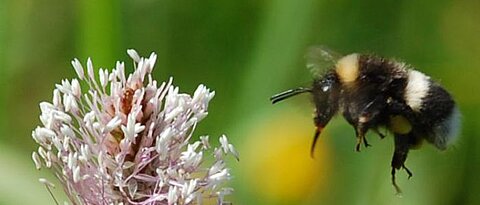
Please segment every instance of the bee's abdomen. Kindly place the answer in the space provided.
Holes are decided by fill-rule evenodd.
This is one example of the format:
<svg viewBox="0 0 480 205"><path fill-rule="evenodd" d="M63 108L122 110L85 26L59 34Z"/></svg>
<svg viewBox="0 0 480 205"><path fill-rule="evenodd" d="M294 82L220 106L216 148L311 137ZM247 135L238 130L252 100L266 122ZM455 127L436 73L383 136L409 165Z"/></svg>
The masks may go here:
<svg viewBox="0 0 480 205"><path fill-rule="evenodd" d="M445 149L449 143L451 143L458 134L460 123L460 114L450 94L446 90L436 83L431 82L428 93L423 99L419 115L420 117L419 121L424 125L430 129L426 136L427 141L432 142L438 149Z"/></svg>
<svg viewBox="0 0 480 205"><path fill-rule="evenodd" d="M412 70L408 70L408 78L404 93L405 102L415 113L416 119L416 124L417 130L421 130L426 140L433 144L440 149L445 149L458 133L460 121L460 114L450 94L446 90L436 83L432 81L429 77L418 71Z"/></svg>

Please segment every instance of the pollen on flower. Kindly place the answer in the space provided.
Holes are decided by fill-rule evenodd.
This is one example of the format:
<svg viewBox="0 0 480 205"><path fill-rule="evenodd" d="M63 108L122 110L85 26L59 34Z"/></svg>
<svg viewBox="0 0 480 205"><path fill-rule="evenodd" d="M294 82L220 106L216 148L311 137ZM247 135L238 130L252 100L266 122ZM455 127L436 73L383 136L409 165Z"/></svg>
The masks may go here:
<svg viewBox="0 0 480 205"><path fill-rule="evenodd" d="M176 204L199 204L205 199L215 199L220 204L224 204L224 196L231 193L233 189L223 186L230 178L230 170L226 167L225 156L232 155L238 160L238 153L225 135L220 137L220 147L211 147L208 136L201 136L197 142L191 140L196 124L206 116L209 102L215 93L203 85L199 85L193 96L179 92L179 88L172 84L172 78L167 82L157 83L151 75L157 56L153 53L147 58L141 58L135 50L130 49L126 52L134 60L134 71L126 76L124 62L117 62L114 70L99 69L97 82L92 59L87 59L86 72L79 60L74 59L71 63L79 79L63 80L55 86L52 102L40 102L41 111L40 120L42 124L32 132L32 137L39 146L38 151L31 153L36 169L51 168L63 185L68 197L73 204L133 204L137 205ZM39 179L43 184L53 188L53 184L44 179ZM209 165L206 156L212 156L213 162ZM88 89L82 91L82 84Z"/></svg>

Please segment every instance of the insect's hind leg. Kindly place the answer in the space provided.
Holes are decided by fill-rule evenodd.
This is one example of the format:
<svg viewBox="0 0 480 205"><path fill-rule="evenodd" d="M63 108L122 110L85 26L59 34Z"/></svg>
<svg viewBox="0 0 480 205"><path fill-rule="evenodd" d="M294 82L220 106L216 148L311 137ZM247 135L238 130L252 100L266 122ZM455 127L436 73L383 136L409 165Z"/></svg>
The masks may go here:
<svg viewBox="0 0 480 205"><path fill-rule="evenodd" d="M392 169L391 173L392 177L392 183L395 188L397 193L401 193L401 189L399 187L396 182L395 173L396 175L396 170L398 170L402 168L407 172L409 179L413 176L412 172L405 166L405 161L406 161L411 144L410 144L412 136L412 133L401 135L403 134L399 134L395 133L394 135L395 147L394 153L392 159L391 165Z"/></svg>

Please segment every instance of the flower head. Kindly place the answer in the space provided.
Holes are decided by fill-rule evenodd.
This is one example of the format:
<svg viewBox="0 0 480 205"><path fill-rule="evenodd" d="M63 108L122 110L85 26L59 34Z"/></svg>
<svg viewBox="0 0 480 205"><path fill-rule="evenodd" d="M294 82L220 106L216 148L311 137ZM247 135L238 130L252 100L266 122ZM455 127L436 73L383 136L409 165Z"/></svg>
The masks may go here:
<svg viewBox="0 0 480 205"><path fill-rule="evenodd" d="M32 157L37 169L44 167L52 169L59 180L63 183L65 191L73 204L199 204L205 198L216 198L219 204L223 203L223 196L230 193L233 189L221 186L230 178L229 169L225 166L224 157L228 154L234 155L238 160L238 154L224 135L220 137L220 147L211 149L207 136L201 136L198 141L191 142L192 133L197 123L206 117L208 105L215 93L202 85L198 86L193 96L179 92L179 88L172 85L172 79L158 85L151 75L157 57L153 52L149 58L141 58L134 49L126 51L134 61L134 72L126 76L123 62L117 62L116 67L111 71L99 69L97 82L92 61L87 59L86 70L76 58L71 62L79 79L64 80L54 88L52 102L40 102L41 113L40 118L42 124L32 132L33 139L40 145L37 152L33 152ZM212 165L207 167L206 152L214 156ZM81 83L89 87L86 92L82 92Z"/></svg>

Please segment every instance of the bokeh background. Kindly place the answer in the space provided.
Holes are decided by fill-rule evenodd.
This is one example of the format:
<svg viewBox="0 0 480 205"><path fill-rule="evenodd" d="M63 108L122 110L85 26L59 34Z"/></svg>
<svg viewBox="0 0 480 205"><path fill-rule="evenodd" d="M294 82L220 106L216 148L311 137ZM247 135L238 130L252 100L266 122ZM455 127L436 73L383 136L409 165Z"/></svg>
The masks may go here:
<svg viewBox="0 0 480 205"><path fill-rule="evenodd" d="M1 0L0 8L0 205L54 203L37 178L42 177L53 178L48 171L36 171L30 157L36 148L30 133L39 123L39 102L51 99L54 85L63 79L76 77L69 61L77 56L83 63L90 55L96 67L113 68L116 60L131 62L126 54L126 49L133 48L146 57L151 51L159 54L154 75L162 81L173 75L176 83L184 92L192 93L198 84L203 83L217 92L211 104L209 115L196 130L196 135L209 134L213 140L225 132L241 154L241 162L229 161L234 175L231 185L237 190L229 198L235 205L276 204L480 204L480 122L480 0L449 1L445 0L407 1L383 0L352 1L344 0L311 0L291 1L275 0L253 1L190 0L84 1L44 0ZM398 172L398 182L404 192L401 198L396 195L390 181L390 161L393 150L393 140L390 136L380 141L377 136L368 135L373 147L354 153L354 132L340 116L331 122L319 141L314 159L309 157L309 148L313 132L312 109L308 96L297 97L274 106L267 100L271 95L292 87L309 85L312 76L305 67L303 57L308 46L318 44L325 45L341 53L360 52L372 53L404 60L441 82L455 97L463 114L462 132L457 143L442 153L427 143L422 149L411 152L406 164L415 174L409 181L405 172ZM58 199L64 199L61 188L57 187L54 192Z"/></svg>

